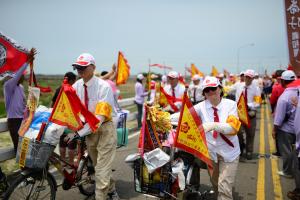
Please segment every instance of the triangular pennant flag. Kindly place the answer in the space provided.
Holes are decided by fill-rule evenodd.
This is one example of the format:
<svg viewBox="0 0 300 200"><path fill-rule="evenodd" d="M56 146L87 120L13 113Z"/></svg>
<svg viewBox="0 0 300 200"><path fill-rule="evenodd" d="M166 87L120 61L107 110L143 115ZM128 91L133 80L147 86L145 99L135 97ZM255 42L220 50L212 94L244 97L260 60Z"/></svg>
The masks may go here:
<svg viewBox="0 0 300 200"><path fill-rule="evenodd" d="M195 66L196 65L192 63L191 66L191 75L192 77L197 74L201 77L204 77L204 73L198 70L199 69Z"/></svg>
<svg viewBox="0 0 300 200"><path fill-rule="evenodd" d="M183 150L196 156L207 164L211 168L213 167L209 153L206 141L205 133L203 128L201 119L198 116L192 104L188 98L185 91L183 103L178 124L175 140L175 147L181 148Z"/></svg>
<svg viewBox="0 0 300 200"><path fill-rule="evenodd" d="M144 115L143 119L142 126L140 133L138 146L140 154L143 156L144 153L146 149L146 151L150 151L156 148L162 148L162 145L159 139L158 134L156 131L155 127L151 121L151 119L147 119L148 113L148 108L149 107L145 106Z"/></svg>
<svg viewBox="0 0 300 200"><path fill-rule="evenodd" d="M124 84L125 84L128 79L130 75L130 67L127 62L127 61L124 56L123 53L119 52L118 57L118 64L117 68L116 83L117 85Z"/></svg>
<svg viewBox="0 0 300 200"><path fill-rule="evenodd" d="M243 93L240 96L240 97L237 104L238 114L239 120L245 125L246 125L249 129L251 125L250 122L247 109L246 101L244 96Z"/></svg>
<svg viewBox="0 0 300 200"><path fill-rule="evenodd" d="M179 110L175 104L173 103L177 101L182 101L182 99L175 98L169 95L164 91L163 87L160 87L160 93L159 102L160 106L164 107L163 108L167 106L168 105L172 106L170 107L175 111L173 112L178 112Z"/></svg>
<svg viewBox="0 0 300 200"><path fill-rule="evenodd" d="M98 129L99 119L89 111L86 108L82 103L79 98L76 94L76 92L72 86L68 84L67 85L67 80L64 80L64 82L61 89L54 106L50 117L49 120L50 121L57 124L65 126L75 131L80 130L83 126L83 125L80 119L80 115L82 115L85 119L85 120L89 125L92 131L94 132Z"/></svg>
<svg viewBox="0 0 300 200"><path fill-rule="evenodd" d="M212 69L211 76L217 77L218 73L219 75L217 68L214 66L212 66Z"/></svg>

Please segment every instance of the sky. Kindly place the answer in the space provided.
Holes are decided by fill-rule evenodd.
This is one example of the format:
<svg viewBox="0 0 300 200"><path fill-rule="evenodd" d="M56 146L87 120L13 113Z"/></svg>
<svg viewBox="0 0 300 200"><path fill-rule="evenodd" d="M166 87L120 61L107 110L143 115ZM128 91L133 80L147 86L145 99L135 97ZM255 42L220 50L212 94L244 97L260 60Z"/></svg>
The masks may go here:
<svg viewBox="0 0 300 200"><path fill-rule="evenodd" d="M213 65L220 71L225 69L233 74L251 68L263 74L265 68L270 73L276 69L286 67L288 62L288 52L285 19L284 0L130 0L50 0L28 0L24 1L14 0L0 0L0 32L14 39L27 48L35 47L38 52L36 57L34 69L36 74L62 74L73 69L71 65L81 53L87 52L92 54L96 61L97 71L110 70L113 63L117 62L118 51L122 51L130 64L132 75L148 71L149 63L157 63L164 64L183 74L185 66L189 67L191 63L195 63L199 70L209 74ZM164 74L163 70L151 67L151 71Z"/></svg>

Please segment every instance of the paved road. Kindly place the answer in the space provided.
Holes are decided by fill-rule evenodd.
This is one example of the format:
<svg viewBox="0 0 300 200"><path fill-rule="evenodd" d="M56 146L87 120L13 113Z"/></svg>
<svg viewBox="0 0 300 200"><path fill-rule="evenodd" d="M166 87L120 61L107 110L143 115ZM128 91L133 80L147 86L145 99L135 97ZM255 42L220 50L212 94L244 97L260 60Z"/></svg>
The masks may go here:
<svg viewBox="0 0 300 200"><path fill-rule="evenodd" d="M294 189L294 183L293 179L282 178L277 175L278 168L281 168L281 161L274 157L270 156L270 152L274 152L274 144L271 138L271 132L272 122L269 114L270 110L264 104L258 115L257 120L257 129L255 139L255 159L248 161L240 162L234 190L234 200L251 200L258 199L265 200L277 199L275 200L287 199L286 195L287 191ZM133 178L133 172L131 168L124 163L124 160L127 155L136 152L137 141L137 137L130 136L128 147L124 147L117 150L117 156L113 166L115 170L114 175L116 182L117 189L121 198L133 200L152 199L152 198L145 196L134 191ZM57 200L70 199L74 200L85 199L89 199L80 194L77 188L72 189L68 191L63 191L60 187L57 193ZM202 170L200 180L203 188L211 186L206 170Z"/></svg>

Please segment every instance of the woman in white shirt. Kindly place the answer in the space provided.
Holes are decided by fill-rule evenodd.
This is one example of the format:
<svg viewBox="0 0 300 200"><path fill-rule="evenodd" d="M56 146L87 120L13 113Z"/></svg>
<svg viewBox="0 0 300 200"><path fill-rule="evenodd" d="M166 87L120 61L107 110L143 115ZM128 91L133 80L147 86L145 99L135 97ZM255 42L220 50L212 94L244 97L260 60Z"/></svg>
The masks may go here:
<svg viewBox="0 0 300 200"><path fill-rule="evenodd" d="M218 200L229 199L233 199L232 195L232 191L238 166L240 151L238 136L236 135L241 125L238 118L236 102L223 98L222 86L217 78L207 76L203 82L203 95L206 99L194 106L194 108L197 114L201 119L204 130L206 134L206 139L210 156L213 162L214 169L211 177L211 181L216 192L218 192ZM175 114L171 116L171 121L176 121L177 116Z"/></svg>
<svg viewBox="0 0 300 200"><path fill-rule="evenodd" d="M144 76L142 74L138 74L137 77L137 81L135 85L135 104L137 105L138 113L137 117L138 127L139 129L142 125L142 121L141 123L143 109L144 99L148 94L148 92L145 92L144 85L143 87L143 82Z"/></svg>

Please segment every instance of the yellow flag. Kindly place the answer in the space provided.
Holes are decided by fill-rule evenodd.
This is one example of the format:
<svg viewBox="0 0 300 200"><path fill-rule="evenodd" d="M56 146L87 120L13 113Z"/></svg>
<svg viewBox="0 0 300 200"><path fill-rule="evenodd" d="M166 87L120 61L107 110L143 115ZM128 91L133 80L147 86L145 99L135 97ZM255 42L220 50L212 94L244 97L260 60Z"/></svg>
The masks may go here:
<svg viewBox="0 0 300 200"><path fill-rule="evenodd" d="M248 115L247 107L245 98L243 94L243 92L240 96L240 97L237 104L239 120L245 125L248 127L250 127L250 121Z"/></svg>
<svg viewBox="0 0 300 200"><path fill-rule="evenodd" d="M52 116L52 117L51 121L55 122L57 121L61 122L59 124L63 123L66 124L71 127L75 130L79 130L82 126L82 125L79 119L79 113L74 113L69 100L65 92L63 90L60 97L60 98L56 105L56 109Z"/></svg>
<svg viewBox="0 0 300 200"><path fill-rule="evenodd" d="M192 77L197 74L201 77L204 77L204 73L198 70L199 69L195 66L196 65L192 63L191 66L191 75Z"/></svg>
<svg viewBox="0 0 300 200"><path fill-rule="evenodd" d="M130 75L130 67L127 62L127 61L124 56L121 52L119 52L118 59L118 63L116 79L116 83L117 85L124 84L125 84L128 79Z"/></svg>
<svg viewBox="0 0 300 200"><path fill-rule="evenodd" d="M215 77L219 74L217 68L214 66L212 66L212 69L211 76L214 76Z"/></svg>
<svg viewBox="0 0 300 200"><path fill-rule="evenodd" d="M175 146L184 150L196 156L200 159L204 161L208 166L212 167L212 165L207 145L204 131L203 129L201 120L194 109L192 104L188 98L186 93L185 91L184 100L180 116L180 119L178 124L176 136Z"/></svg>

